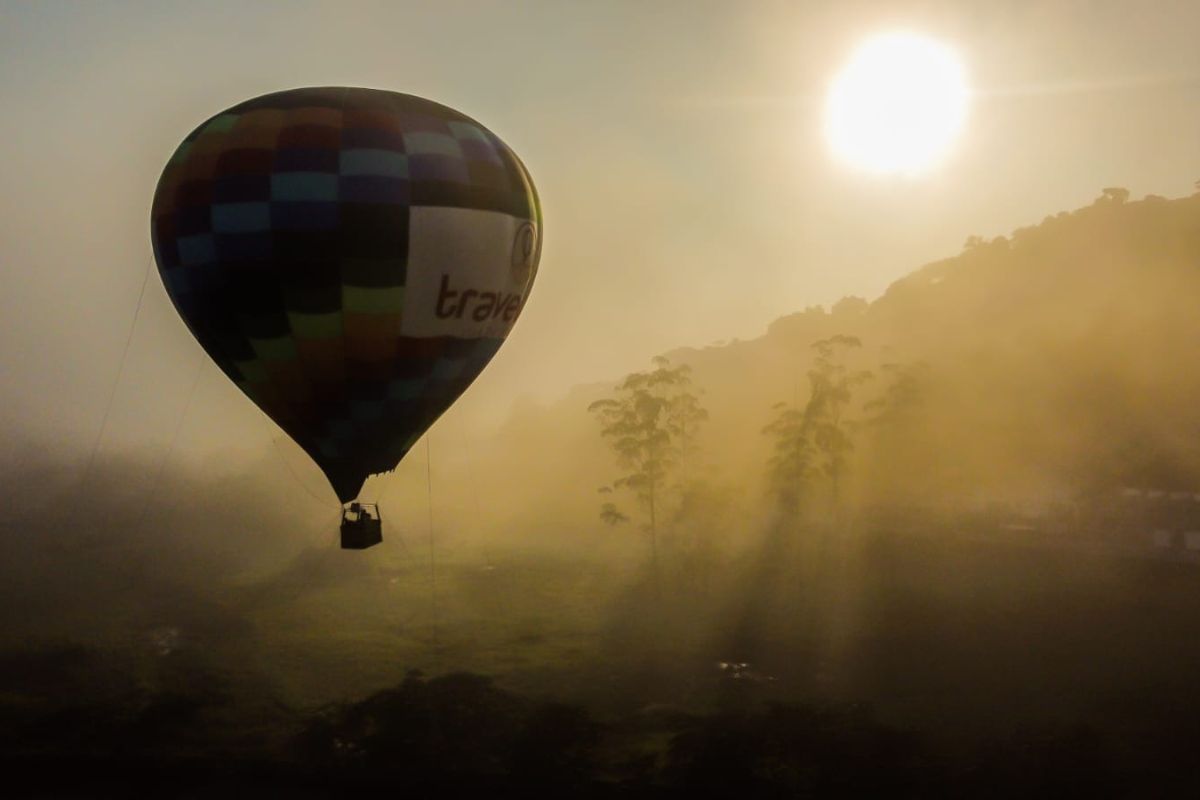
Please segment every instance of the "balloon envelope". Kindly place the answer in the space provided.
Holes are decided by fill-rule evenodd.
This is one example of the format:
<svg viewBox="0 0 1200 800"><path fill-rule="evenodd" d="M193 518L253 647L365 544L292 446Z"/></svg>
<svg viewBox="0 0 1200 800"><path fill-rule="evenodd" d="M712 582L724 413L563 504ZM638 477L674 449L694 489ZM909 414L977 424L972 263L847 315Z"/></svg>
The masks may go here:
<svg viewBox="0 0 1200 800"><path fill-rule="evenodd" d="M535 189L522 163L505 144L480 124L447 107L417 97L374 89L329 87L286 90L243 102L207 120L183 141L163 171L153 201L152 235L155 257L168 294L199 343L228 376L318 463L343 503L355 498L368 475L393 469L417 439L466 388L497 351L521 311L535 275L541 247L541 215Z"/></svg>

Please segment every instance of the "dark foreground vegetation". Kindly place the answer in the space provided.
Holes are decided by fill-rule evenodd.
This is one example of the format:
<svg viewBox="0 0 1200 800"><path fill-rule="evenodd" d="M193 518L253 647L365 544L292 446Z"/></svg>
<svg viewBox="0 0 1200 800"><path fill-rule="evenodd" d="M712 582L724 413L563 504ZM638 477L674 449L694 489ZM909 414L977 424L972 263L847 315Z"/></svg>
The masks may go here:
<svg viewBox="0 0 1200 800"><path fill-rule="evenodd" d="M1191 634L1200 618L1200 581L1194 566L1058 552L977 540L877 534L848 555L821 557L823 578L802 566L814 552L773 554L791 565L774 578L752 557L738 563L720 592L655 601L649 580L613 605L638 606L639 615L612 614L602 629L589 632L585 664L533 663L503 678L449 670L428 676L394 663L395 682L344 701L314 706L284 692L281 672L250 675L209 647L175 645L163 634L142 654L111 647L43 643L11 648L0 657L0 748L4 773L23 796L97 796L147 792L164 797L228 796L248 791L302 797L331 797L377 790L416 796L696 797L1183 796L1200 786L1193 750L1200 737L1200 646ZM708 633L679 633L686 608L712 623ZM531 689L530 673L554 692ZM455 621L446 618L442 634L451 638ZM530 654L550 655L529 639ZM718 662L722 652L748 661ZM834 589L856 583L851 597ZM243 661L262 658L246 648Z"/></svg>
<svg viewBox="0 0 1200 800"><path fill-rule="evenodd" d="M532 701L497 687L486 677L459 672L427 680L414 674L393 688L316 717L280 719L280 724L297 729L280 748L195 749L204 735L229 736L200 720L214 711L212 698L161 696L136 709L64 705L38 713L6 710L4 774L19 789L8 796L98 796L148 793L160 797L214 797L255 790L274 796L332 797L372 790L404 793L409 796L470 796L497 795L597 797L767 797L894 796L1001 797L1041 795L1104 797L1182 795L1196 788L1191 751L1197 723L1176 724L1132 741L1085 724L1024 730L1002 738L938 747L923 733L882 724L865 708L854 705L828 707L775 703L752 709L703 714L651 709L639 714L600 719L579 706Z"/></svg>

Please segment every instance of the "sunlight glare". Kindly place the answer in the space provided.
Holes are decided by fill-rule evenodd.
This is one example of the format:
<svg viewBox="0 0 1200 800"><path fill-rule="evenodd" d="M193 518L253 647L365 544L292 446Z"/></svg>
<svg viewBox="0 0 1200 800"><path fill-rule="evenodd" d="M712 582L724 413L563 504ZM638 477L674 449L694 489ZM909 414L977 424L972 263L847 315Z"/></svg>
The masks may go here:
<svg viewBox="0 0 1200 800"><path fill-rule="evenodd" d="M826 136L836 156L852 165L870 172L916 174L930 168L945 156L965 123L968 95L965 71L957 54L943 43L919 34L895 32L874 36L863 43L831 84L826 109Z"/></svg>

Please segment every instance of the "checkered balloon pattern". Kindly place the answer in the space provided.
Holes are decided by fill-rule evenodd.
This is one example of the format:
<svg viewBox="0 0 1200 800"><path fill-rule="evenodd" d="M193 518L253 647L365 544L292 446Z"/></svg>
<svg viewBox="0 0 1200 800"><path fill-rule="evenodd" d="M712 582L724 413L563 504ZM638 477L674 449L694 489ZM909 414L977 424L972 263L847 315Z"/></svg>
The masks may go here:
<svg viewBox="0 0 1200 800"><path fill-rule="evenodd" d="M368 475L391 470L429 426L454 402L495 354L523 306L536 272L541 248L541 212L531 179L517 156L487 128L452 109L421 98L382 90L331 87L288 90L248 100L211 118L186 137L163 171L152 205L152 237L155 256L168 294L191 331L220 368L318 463L344 504L356 496Z"/></svg>

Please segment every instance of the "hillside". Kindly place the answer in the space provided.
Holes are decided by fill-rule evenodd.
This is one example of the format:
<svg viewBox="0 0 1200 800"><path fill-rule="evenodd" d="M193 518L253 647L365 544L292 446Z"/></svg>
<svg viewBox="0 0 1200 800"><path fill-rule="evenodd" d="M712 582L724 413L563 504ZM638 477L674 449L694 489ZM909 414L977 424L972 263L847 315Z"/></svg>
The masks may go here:
<svg viewBox="0 0 1200 800"><path fill-rule="evenodd" d="M960 254L925 266L898 280L874 303L848 297L829 310L815 307L775 320L758 339L669 351L671 362L690 364L711 416L701 443L711 479L735 485L745 507L760 505L768 443L761 432L777 402L804 402L813 341L842 333L862 340L852 362L876 375L855 400L859 406L885 393L890 379L882 364L921 365L920 393L903 426L883 438L866 429L857 441L856 477L863 500L915 500L937 505L1009 503L1039 507L1126 485L1189 488L1200 484L1200 409L1195 405L1200 375L1192 357L1200 343L1200 320L1193 308L1200 291L1200 194L1173 200L1154 197L1129 202L1123 190L1107 190L1095 203L987 242L971 236ZM506 537L543 525L585 527L594 519L595 489L612 478L612 460L585 408L618 380L578 387L550 407L527 407L514 414L491 447L479 448L471 488L512 511Z"/></svg>

